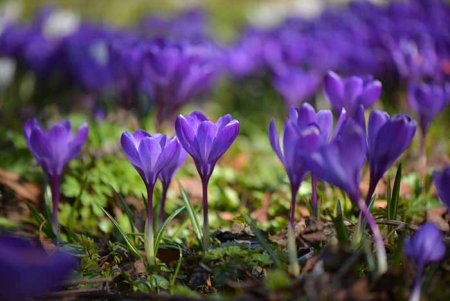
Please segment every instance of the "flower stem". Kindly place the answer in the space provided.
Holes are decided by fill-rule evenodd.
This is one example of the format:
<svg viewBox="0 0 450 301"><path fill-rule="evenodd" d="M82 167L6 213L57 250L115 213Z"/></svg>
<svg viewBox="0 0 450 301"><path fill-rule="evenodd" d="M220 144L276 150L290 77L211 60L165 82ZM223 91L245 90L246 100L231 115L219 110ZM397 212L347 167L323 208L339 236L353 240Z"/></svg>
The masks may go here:
<svg viewBox="0 0 450 301"><path fill-rule="evenodd" d="M208 201L207 188L209 180L208 178L202 178L202 183L203 203L203 219L204 217L203 226L203 246L205 252L209 247L210 240L209 231L208 209Z"/></svg>
<svg viewBox="0 0 450 301"><path fill-rule="evenodd" d="M290 215L289 224L292 229L295 229L295 214L296 202L296 198L299 187L299 185L291 185L291 200Z"/></svg>
<svg viewBox="0 0 450 301"><path fill-rule="evenodd" d="M158 229L160 228L164 220L164 212L166 199L169 186L169 184L167 183L163 183L162 188L162 193L160 203L160 210L158 220Z"/></svg>
<svg viewBox="0 0 450 301"><path fill-rule="evenodd" d="M426 153L426 141L427 135L426 137L426 132L422 131L420 137L420 144L419 157L419 161L421 165L421 167L425 167L426 165L427 160Z"/></svg>
<svg viewBox="0 0 450 301"><path fill-rule="evenodd" d="M319 219L318 212L318 206L317 187L317 177L313 175L311 175L311 183L312 189L311 202L313 216L317 218L315 219Z"/></svg>
<svg viewBox="0 0 450 301"><path fill-rule="evenodd" d="M153 219L153 196L154 184L146 185L147 191L147 219L145 227L144 245L148 264L151 267L155 265L155 257L154 242Z"/></svg>
<svg viewBox="0 0 450 301"><path fill-rule="evenodd" d="M365 202L362 198L358 198L358 202L357 204L363 216L366 220L369 227L372 232L375 241L375 245L377 250L378 268L378 272L380 275L385 273L387 270L387 260L386 251L381 233L378 227L374 218L370 212Z"/></svg>
<svg viewBox="0 0 450 301"><path fill-rule="evenodd" d="M420 300L421 292L421 282L423 271L423 265L421 264L417 266L416 275L414 283L412 292L409 300L412 301L418 301Z"/></svg>
<svg viewBox="0 0 450 301"><path fill-rule="evenodd" d="M52 223L53 231L57 239L57 241L60 241L60 235L58 219L58 211L60 199L60 178L59 176L55 176L50 178L50 183L52 194L53 209L52 216Z"/></svg>
<svg viewBox="0 0 450 301"><path fill-rule="evenodd" d="M372 199L377 183L375 183L372 179L372 175L371 177L369 187L366 197L366 199L365 201L367 206L369 205ZM387 184L390 185L390 183Z"/></svg>
<svg viewBox="0 0 450 301"><path fill-rule="evenodd" d="M298 277L300 273L300 269L298 261L298 257L296 241L295 232L291 225L289 225L288 228L288 248L289 260L291 265L292 271L295 277Z"/></svg>

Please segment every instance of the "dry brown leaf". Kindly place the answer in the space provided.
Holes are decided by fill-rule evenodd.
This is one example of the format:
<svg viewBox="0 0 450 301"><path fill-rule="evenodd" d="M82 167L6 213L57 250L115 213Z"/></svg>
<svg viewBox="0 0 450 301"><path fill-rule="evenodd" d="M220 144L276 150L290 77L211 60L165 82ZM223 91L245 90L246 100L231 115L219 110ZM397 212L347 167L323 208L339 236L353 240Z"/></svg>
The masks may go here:
<svg viewBox="0 0 450 301"><path fill-rule="evenodd" d="M444 206L440 207L431 209L428 209L426 215L426 220L435 224L441 231L445 231L446 232L450 230L449 222L450 221L446 220L445 216L447 212L447 208Z"/></svg>
<svg viewBox="0 0 450 301"><path fill-rule="evenodd" d="M21 176L16 173L0 169L0 183L4 185L10 189L14 191L15 195L22 200L27 200L37 204L41 193L39 186L33 183L24 180L19 177Z"/></svg>

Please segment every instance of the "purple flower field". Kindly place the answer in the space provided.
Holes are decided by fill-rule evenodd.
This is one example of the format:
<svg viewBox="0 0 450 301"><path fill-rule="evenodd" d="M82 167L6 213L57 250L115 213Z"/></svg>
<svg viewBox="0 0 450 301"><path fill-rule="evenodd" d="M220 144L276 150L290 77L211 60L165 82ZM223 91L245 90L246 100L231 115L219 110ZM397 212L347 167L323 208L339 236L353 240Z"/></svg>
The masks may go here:
<svg viewBox="0 0 450 301"><path fill-rule="evenodd" d="M353 1L337 5L315 2L315 15L299 2L224 3L217 0L191 7L172 4L102 2L89 4L78 1L42 6L25 0L23 4L0 3L0 234L0 300L362 300L449 300L450 184L450 39L450 4L443 0L394 1L382 4L366 1Z"/></svg>

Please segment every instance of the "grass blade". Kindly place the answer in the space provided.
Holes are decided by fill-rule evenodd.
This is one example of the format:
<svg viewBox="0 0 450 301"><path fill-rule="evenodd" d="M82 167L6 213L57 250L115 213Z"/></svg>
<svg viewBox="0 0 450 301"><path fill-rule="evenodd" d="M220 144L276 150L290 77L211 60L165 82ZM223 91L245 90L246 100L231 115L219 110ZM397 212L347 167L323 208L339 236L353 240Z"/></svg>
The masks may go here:
<svg viewBox="0 0 450 301"><path fill-rule="evenodd" d="M33 218L37 224L39 226L43 224L46 220L36 209L33 205L28 202L26 202L26 204ZM45 235L50 238L56 238L55 233L54 235L53 230L51 224L47 222L43 227L42 229Z"/></svg>
<svg viewBox="0 0 450 301"><path fill-rule="evenodd" d="M391 220L397 220L398 205L399 201L400 192L400 188L402 173L402 166L400 163L396 173L394 184L390 198L390 202L389 200L387 204L388 210L388 219Z"/></svg>
<svg viewBox="0 0 450 301"><path fill-rule="evenodd" d="M256 237L262 246L268 253L274 262L277 268L281 268L281 263L279 259L276 255L274 251L267 242L266 240L259 229L258 229L253 221L248 215L244 213L243 215L246 221L250 226Z"/></svg>
<svg viewBox="0 0 450 301"><path fill-rule="evenodd" d="M129 239L122 229L120 227L117 221L102 207L100 207L105 214L106 215L107 215L121 234L122 235L129 250L132 255L137 258L140 259L141 257L139 252Z"/></svg>
<svg viewBox="0 0 450 301"><path fill-rule="evenodd" d="M172 291L175 286L175 283L176 279L178 276L181 266L183 257L182 254L182 250L180 246L178 246L179 252L179 257L176 268L175 269L174 273L170 279L170 289L172 294L174 292Z"/></svg>
<svg viewBox="0 0 450 301"><path fill-rule="evenodd" d="M349 235L346 227L344 223L342 208L340 200L338 200L337 207L337 213L335 218L333 218L333 223L336 230L336 234L339 242L343 244L347 244L348 243Z"/></svg>
<svg viewBox="0 0 450 301"><path fill-rule="evenodd" d="M160 242L164 233L165 229L170 222L180 213L187 207L183 206L176 210L168 217L164 221L157 233L155 237L155 243L154 247L155 251L155 254L157 254L159 247Z"/></svg>
<svg viewBox="0 0 450 301"><path fill-rule="evenodd" d="M202 248L203 248L202 237L202 231L199 224L197 217L196 212L193 206L188 197L186 192L179 181L178 180L178 184L182 199L184 201L186 209L191 220L194 232Z"/></svg>

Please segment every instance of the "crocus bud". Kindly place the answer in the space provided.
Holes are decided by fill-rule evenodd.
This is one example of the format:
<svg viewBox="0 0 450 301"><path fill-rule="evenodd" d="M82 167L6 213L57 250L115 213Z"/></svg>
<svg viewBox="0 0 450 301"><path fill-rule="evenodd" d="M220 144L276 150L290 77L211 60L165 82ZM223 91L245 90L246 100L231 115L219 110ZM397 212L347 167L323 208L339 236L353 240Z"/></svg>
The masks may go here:
<svg viewBox="0 0 450 301"><path fill-rule="evenodd" d="M218 160L232 144L236 138L239 132L239 122L235 120L228 114L219 118L216 123L209 121L206 116L199 112L194 112L187 116L179 115L176 121L176 131L178 139L183 147L194 159L198 172L202 178L209 179Z"/></svg>
<svg viewBox="0 0 450 301"><path fill-rule="evenodd" d="M422 133L426 133L432 121L441 113L448 103L450 96L448 88L439 85L419 84L411 83L408 89L408 99L412 108L419 118L419 122Z"/></svg>
<svg viewBox="0 0 450 301"><path fill-rule="evenodd" d="M72 135L71 123L67 120L62 121L52 126L48 131L44 131L38 123L36 119L30 119L25 123L24 130L24 134L27 145L30 150L47 175L51 178L54 177L59 177L62 175L64 167L73 159L79 155L82 147L86 140L88 135L88 127L85 123L79 128L74 138Z"/></svg>
<svg viewBox="0 0 450 301"><path fill-rule="evenodd" d="M171 163L179 147L180 147L175 138L169 139L164 135L160 134L156 134L152 136L143 130L139 130L132 134L127 131L122 134L121 143L124 152L129 160L138 172L147 186L153 186L162 170Z"/></svg>
<svg viewBox="0 0 450 301"><path fill-rule="evenodd" d="M404 253L416 263L416 276L411 296L409 301L420 301L421 282L423 271L426 264L441 261L444 257L446 252L446 248L444 243L442 234L435 224L428 222L419 228L419 229L412 238L406 238L404 246Z"/></svg>
<svg viewBox="0 0 450 301"><path fill-rule="evenodd" d="M369 191L367 197L366 202L370 202L374 190L378 182L387 170L410 145L414 137L416 129L416 122L404 114L400 114L390 117L387 113L376 110L371 112L368 125L368 155L370 166L370 180Z"/></svg>

